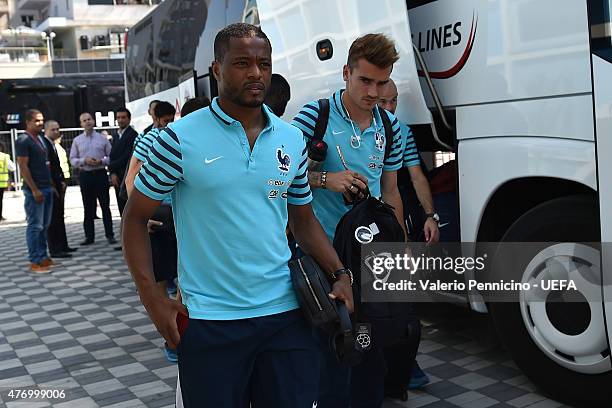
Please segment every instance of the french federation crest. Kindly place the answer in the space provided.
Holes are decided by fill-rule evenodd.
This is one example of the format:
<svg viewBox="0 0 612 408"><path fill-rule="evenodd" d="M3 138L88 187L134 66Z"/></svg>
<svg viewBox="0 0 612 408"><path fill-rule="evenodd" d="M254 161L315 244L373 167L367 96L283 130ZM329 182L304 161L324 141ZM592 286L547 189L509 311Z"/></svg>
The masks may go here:
<svg viewBox="0 0 612 408"><path fill-rule="evenodd" d="M385 136L379 132L377 131L375 134L375 145L377 150L383 152L385 149Z"/></svg>
<svg viewBox="0 0 612 408"><path fill-rule="evenodd" d="M278 167L281 172L288 172L290 168L290 166L291 160L289 155L284 153L282 149L278 147L277 152L277 159L279 164Z"/></svg>

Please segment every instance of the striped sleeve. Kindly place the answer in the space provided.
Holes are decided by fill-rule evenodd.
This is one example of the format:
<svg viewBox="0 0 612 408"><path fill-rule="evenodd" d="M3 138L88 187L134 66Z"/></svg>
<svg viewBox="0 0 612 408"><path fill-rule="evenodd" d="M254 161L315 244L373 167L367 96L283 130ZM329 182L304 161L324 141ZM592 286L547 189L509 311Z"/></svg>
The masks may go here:
<svg viewBox="0 0 612 408"><path fill-rule="evenodd" d="M404 149L403 152L403 166L406 167L420 166L420 161L418 152L417 148L411 129L406 125L402 123L402 136Z"/></svg>
<svg viewBox="0 0 612 408"><path fill-rule="evenodd" d="M158 136L160 131L156 128L152 128L149 132L143 135L136 140L134 146L134 151L133 155L139 160L143 162L147 160L150 148Z"/></svg>
<svg viewBox="0 0 612 408"><path fill-rule="evenodd" d="M183 168L181 148L178 137L170 128L165 128L159 135L152 145L149 154L139 172L134 184L137 189L151 199L160 201L167 197L169 193L173 190L176 184L183 179Z"/></svg>
<svg viewBox="0 0 612 408"><path fill-rule="evenodd" d="M304 143L300 144L303 148L301 156L299 159L299 165L296 177L293 180L288 189L288 204L295 205L306 205L312 201L312 195L308 181L307 170L307 149Z"/></svg>
<svg viewBox="0 0 612 408"><path fill-rule="evenodd" d="M137 145L144 135L144 133L140 133L134 140L134 142L133 146L135 147Z"/></svg>
<svg viewBox="0 0 612 408"><path fill-rule="evenodd" d="M391 150L389 156L385 158L383 170L386 171L395 171L399 170L402 166L402 136L400 124L399 120L393 115L385 111L383 114L388 114L392 124L393 135L392 144ZM385 142L389 143L389 139Z"/></svg>
<svg viewBox="0 0 612 408"><path fill-rule="evenodd" d="M316 123L318 118L319 112L318 102L316 100L305 105L296 116L292 120L291 124L301 130L304 137L306 141L307 141L313 138Z"/></svg>

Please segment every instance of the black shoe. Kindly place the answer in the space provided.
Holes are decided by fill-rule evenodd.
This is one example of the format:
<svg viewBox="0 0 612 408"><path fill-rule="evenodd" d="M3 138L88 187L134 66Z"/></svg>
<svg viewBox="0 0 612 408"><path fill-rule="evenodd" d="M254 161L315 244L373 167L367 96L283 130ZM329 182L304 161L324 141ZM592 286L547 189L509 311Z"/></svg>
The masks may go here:
<svg viewBox="0 0 612 408"><path fill-rule="evenodd" d="M53 258L71 258L72 256L72 254L64 252L60 252L56 253L50 253L50 257Z"/></svg>
<svg viewBox="0 0 612 408"><path fill-rule="evenodd" d="M121 251L122 250L122 246L119 246L112 248L117 251Z"/></svg>
<svg viewBox="0 0 612 408"><path fill-rule="evenodd" d="M117 242L117 240L113 237L108 237L107 240L108 243L111 244L116 244Z"/></svg>
<svg viewBox="0 0 612 408"><path fill-rule="evenodd" d="M83 241L78 245L84 246L89 245L90 245L94 244L94 240L92 239L87 239Z"/></svg>
<svg viewBox="0 0 612 408"><path fill-rule="evenodd" d="M387 389L389 388L386 384L385 387L385 397L396 399L403 401L407 401L408 399L408 393L406 389L406 387L398 387L400 388L390 387L393 389Z"/></svg>
<svg viewBox="0 0 612 408"><path fill-rule="evenodd" d="M63 252L72 253L70 252L75 252L79 249L75 248L67 247L63 249Z"/></svg>

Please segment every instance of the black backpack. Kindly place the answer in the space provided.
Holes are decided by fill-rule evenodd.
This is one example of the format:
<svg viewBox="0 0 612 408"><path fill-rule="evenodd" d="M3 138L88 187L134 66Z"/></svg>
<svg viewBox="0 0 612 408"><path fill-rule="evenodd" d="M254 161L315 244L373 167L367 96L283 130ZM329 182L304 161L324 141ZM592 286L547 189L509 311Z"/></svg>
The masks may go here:
<svg viewBox="0 0 612 408"><path fill-rule="evenodd" d="M317 119L312 139L308 143L308 145L315 144L319 141L323 141L328 123L330 110L329 99L324 98L318 100L319 113ZM393 142L393 127L388 115L385 110L377 107L382 121L385 134L385 151L383 163L390 155Z"/></svg>
<svg viewBox="0 0 612 408"><path fill-rule="evenodd" d="M404 242L404 232L393 211L393 207L371 196L367 197L356 203L340 220L336 228L333 245L340 259L344 265L353 271L354 277L353 293L355 305L354 319L357 325L361 323L369 323L371 327L372 341L382 346L392 345L404 338L409 324L409 310L406 304L394 302L361 302L361 242Z"/></svg>
<svg viewBox="0 0 612 408"><path fill-rule="evenodd" d="M336 228L333 245L344 265L354 272L354 291L355 311L353 318L357 326L361 323L367 323L371 325L372 340L383 345L394 344L405 337L410 318L405 304L389 302L361 302L360 286L361 252L361 244L356 238L356 233L366 227L375 224L378 231L373 237L373 242L404 242L403 230L397 219L391 206L371 196L368 190L364 199L354 203L352 208L342 217ZM330 108L328 99L318 99L319 114L315 126L314 133L310 143L316 143L324 138L329 118ZM390 154L393 142L393 129L388 114L382 109L378 108L385 132L385 161Z"/></svg>

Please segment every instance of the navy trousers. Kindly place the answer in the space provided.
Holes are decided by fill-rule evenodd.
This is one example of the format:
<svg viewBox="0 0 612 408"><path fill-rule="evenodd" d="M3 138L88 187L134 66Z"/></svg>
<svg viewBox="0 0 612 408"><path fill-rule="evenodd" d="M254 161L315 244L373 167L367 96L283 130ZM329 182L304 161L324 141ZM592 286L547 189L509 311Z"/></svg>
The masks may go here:
<svg viewBox="0 0 612 408"><path fill-rule="evenodd" d="M304 319L300 310L261 317L237 320L219 321L190 319L178 346L179 371L184 408L226 407L231 408L311 408L317 406L320 354L312 329Z"/></svg>

